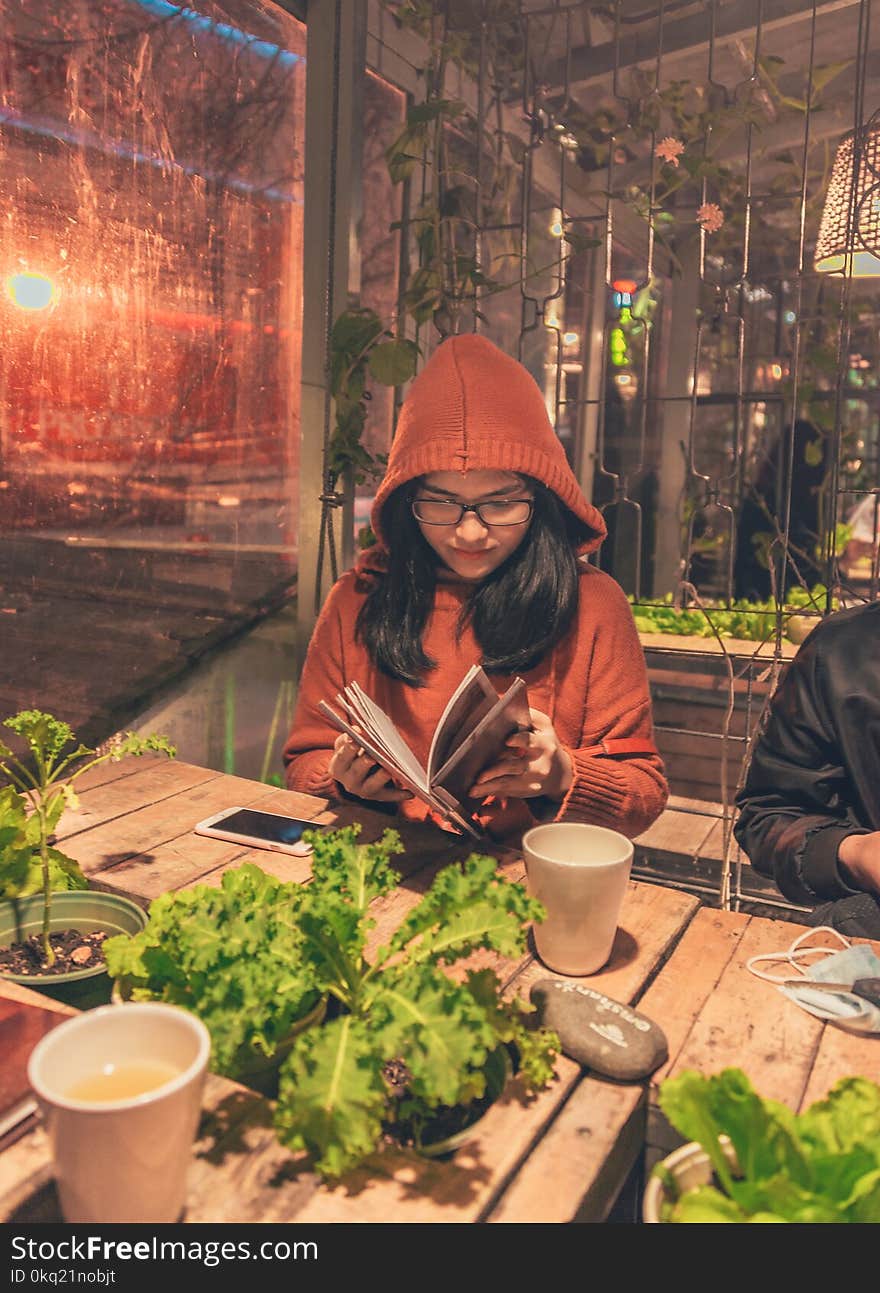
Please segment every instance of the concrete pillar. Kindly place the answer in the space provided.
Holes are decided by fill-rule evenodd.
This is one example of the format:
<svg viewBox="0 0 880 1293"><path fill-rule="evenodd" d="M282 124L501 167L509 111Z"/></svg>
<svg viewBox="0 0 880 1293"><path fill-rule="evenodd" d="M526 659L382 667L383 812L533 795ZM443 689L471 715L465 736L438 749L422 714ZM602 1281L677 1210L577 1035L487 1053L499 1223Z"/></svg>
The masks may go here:
<svg viewBox="0 0 880 1293"><path fill-rule="evenodd" d="M332 412L327 379L328 340L333 320L356 298L359 287L359 256L351 250L357 246L362 160L363 87L366 37L366 0L308 0L307 35L301 420L297 577L298 649L301 663L314 622L321 509L325 425ZM334 529L341 570L352 562L351 506L334 512ZM326 552L320 590L322 601L332 581Z"/></svg>
<svg viewBox="0 0 880 1293"><path fill-rule="evenodd" d="M596 466L599 413L599 401L603 398L605 377L604 364L604 340L607 284L604 247L596 247L591 254L589 294L585 310L585 318L589 320L589 329L582 352L585 367L581 406L578 411L575 472L585 496L591 500Z"/></svg>
<svg viewBox="0 0 880 1293"><path fill-rule="evenodd" d="M676 589L681 576L682 538L681 504L682 493L687 476L687 447L689 442L693 391L695 382L694 357L700 295L700 242L698 233L677 249L682 275L674 279L668 321L670 339L664 396L656 529L656 550L653 593L656 598Z"/></svg>

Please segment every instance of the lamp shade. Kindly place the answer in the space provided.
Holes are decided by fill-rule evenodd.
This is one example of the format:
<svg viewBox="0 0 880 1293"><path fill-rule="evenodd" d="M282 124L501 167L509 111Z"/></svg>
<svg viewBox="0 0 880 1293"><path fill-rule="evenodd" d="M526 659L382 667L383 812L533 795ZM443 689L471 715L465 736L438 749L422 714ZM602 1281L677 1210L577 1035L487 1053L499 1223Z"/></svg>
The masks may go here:
<svg viewBox="0 0 880 1293"><path fill-rule="evenodd" d="M880 126L875 115L867 125L844 136L839 143L826 196L814 258L814 269L819 272L838 273L855 277L880 277Z"/></svg>

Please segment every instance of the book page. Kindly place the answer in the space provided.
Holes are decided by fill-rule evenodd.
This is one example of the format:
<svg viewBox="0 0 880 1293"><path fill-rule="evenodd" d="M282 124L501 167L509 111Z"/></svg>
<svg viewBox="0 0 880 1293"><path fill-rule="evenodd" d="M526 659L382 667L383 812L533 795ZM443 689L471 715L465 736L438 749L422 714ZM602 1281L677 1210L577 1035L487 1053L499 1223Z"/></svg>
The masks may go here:
<svg viewBox="0 0 880 1293"><path fill-rule="evenodd" d="M336 692L336 701L348 715L351 724L361 732L366 733L374 745L379 745L397 769L399 761L393 750L389 750L382 738L379 729L372 717L373 706L362 705L357 694L351 692L351 687L346 687L344 692Z"/></svg>
<svg viewBox="0 0 880 1293"><path fill-rule="evenodd" d="M401 770L415 782L427 789L429 784L426 772L390 717L366 695L356 682L352 682L345 690L357 713L363 716L365 727L373 736L376 741L384 747Z"/></svg>
<svg viewBox="0 0 880 1293"><path fill-rule="evenodd" d="M529 706L525 680L517 677L505 693L458 746L434 778L432 785L443 788L465 806L469 800L468 792L481 771L498 758L509 736L518 730L527 730L530 726Z"/></svg>
<svg viewBox="0 0 880 1293"><path fill-rule="evenodd" d="M446 795L436 795L424 784L422 771L418 781L411 778L381 744L337 713L325 701L319 701L318 708L339 730L348 734L381 767L390 774L395 782L412 793L429 807L458 828L476 838L480 838L480 833L460 811L461 805Z"/></svg>
<svg viewBox="0 0 880 1293"><path fill-rule="evenodd" d="M422 781L415 781L406 774L396 761L382 745L374 741L371 735L359 729L332 709L325 701L319 701L318 709L341 731L347 733L377 764L388 772L397 783L416 794L426 802L426 796L434 797Z"/></svg>
<svg viewBox="0 0 880 1293"><path fill-rule="evenodd" d="M466 674L450 698L439 720L433 736L427 762L427 774L428 784L432 783L434 776L482 719L497 702L498 694L482 667L475 664Z"/></svg>

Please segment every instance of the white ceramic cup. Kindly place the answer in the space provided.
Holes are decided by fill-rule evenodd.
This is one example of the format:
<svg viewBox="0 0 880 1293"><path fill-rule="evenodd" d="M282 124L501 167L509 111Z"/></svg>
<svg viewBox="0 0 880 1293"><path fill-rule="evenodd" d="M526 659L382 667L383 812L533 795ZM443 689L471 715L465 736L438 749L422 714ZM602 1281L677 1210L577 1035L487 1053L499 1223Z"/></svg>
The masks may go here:
<svg viewBox="0 0 880 1293"><path fill-rule="evenodd" d="M622 834L603 827L579 823L555 822L533 827L525 833L522 843L529 893L542 902L548 912L545 920L532 926L538 957L549 969L571 976L589 975L601 969L610 956L633 858L633 843Z"/></svg>
<svg viewBox="0 0 880 1293"><path fill-rule="evenodd" d="M187 1171L200 1114L204 1084L210 1052L210 1036L204 1024L187 1010L159 1003L127 1003L94 1009L61 1023L37 1043L29 1058L28 1077L38 1101L49 1138L62 1214L67 1222L90 1223L138 1222L169 1223L177 1221L184 1209ZM176 1076L139 1095L97 1102L72 1098L67 1092L106 1067L157 1061L177 1071Z"/></svg>

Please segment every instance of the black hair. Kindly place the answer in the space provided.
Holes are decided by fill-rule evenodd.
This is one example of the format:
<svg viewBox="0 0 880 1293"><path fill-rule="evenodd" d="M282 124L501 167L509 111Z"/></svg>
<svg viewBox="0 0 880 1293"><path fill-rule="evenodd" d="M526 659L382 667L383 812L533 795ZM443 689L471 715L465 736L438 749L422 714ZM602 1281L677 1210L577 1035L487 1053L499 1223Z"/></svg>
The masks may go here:
<svg viewBox="0 0 880 1293"><path fill-rule="evenodd" d="M520 477L534 492L534 509L528 533L512 554L475 587L463 605L458 627L459 633L469 621L483 654L482 663L487 672L508 673L531 670L567 631L577 611L579 579L576 548L596 533L574 515L548 487L527 476ZM423 674L437 665L424 651L422 637L434 600L438 558L425 539L410 507L419 481L412 481L394 491L383 506L381 524L389 551L387 572L376 575L358 616L356 632L376 666L387 675L417 687L425 685Z"/></svg>

